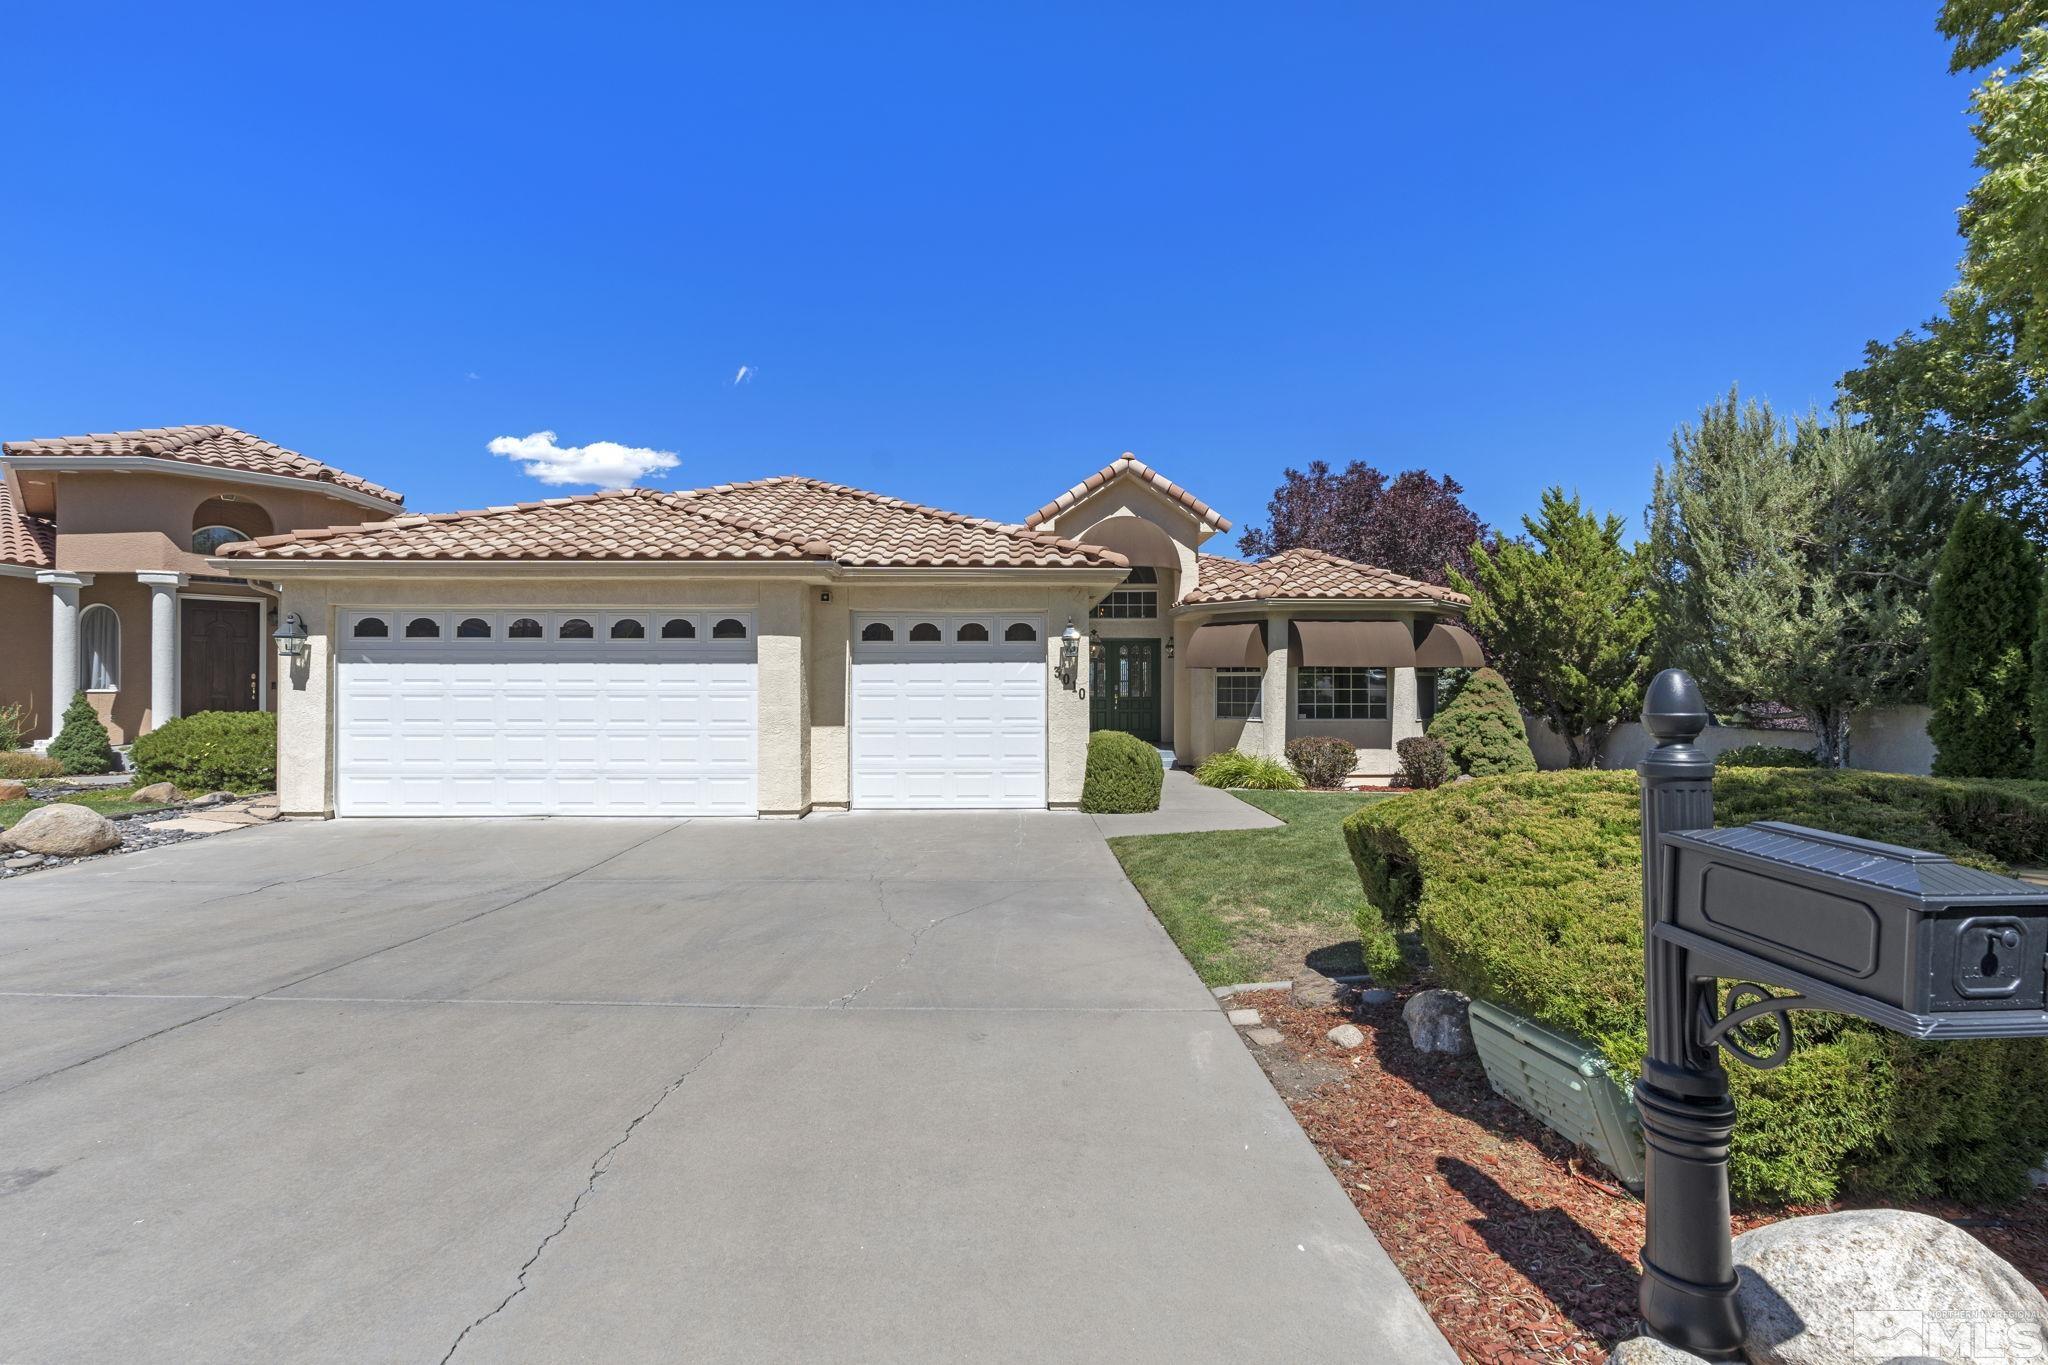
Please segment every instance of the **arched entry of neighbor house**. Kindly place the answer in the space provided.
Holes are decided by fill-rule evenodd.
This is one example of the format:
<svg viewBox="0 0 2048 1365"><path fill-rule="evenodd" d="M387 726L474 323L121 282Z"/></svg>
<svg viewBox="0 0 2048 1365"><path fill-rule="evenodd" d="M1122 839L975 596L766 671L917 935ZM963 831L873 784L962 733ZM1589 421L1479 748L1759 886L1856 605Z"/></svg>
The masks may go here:
<svg viewBox="0 0 2048 1365"><path fill-rule="evenodd" d="M203 501L194 511L189 549L196 554L212 554L223 544L263 537L274 533L274 522L262 506L242 498L218 496Z"/></svg>
<svg viewBox="0 0 2048 1365"><path fill-rule="evenodd" d="M1172 626L1167 612L1180 593L1181 551L1169 534L1151 520L1127 511L1100 520L1072 538L1119 552L1132 564L1131 576L1093 609L1090 622L1090 729L1122 730L1155 745L1169 746L1173 732Z"/></svg>

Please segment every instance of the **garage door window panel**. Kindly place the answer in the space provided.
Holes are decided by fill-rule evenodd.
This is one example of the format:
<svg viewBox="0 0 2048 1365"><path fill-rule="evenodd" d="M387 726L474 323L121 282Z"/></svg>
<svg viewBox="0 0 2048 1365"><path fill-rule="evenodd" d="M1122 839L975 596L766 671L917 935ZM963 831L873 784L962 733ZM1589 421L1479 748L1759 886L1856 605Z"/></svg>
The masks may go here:
<svg viewBox="0 0 2048 1365"><path fill-rule="evenodd" d="M696 639L698 632L695 623L687 617L670 617L664 621L661 631L662 639L672 641L686 641Z"/></svg>
<svg viewBox="0 0 2048 1365"><path fill-rule="evenodd" d="M438 639L442 633L441 621L436 617L428 616L416 616L408 619L404 630L405 638L410 640L431 639Z"/></svg>
<svg viewBox="0 0 2048 1365"><path fill-rule="evenodd" d="M485 618L472 616L461 619L458 623L455 632L457 639L490 639L493 634L492 622Z"/></svg>

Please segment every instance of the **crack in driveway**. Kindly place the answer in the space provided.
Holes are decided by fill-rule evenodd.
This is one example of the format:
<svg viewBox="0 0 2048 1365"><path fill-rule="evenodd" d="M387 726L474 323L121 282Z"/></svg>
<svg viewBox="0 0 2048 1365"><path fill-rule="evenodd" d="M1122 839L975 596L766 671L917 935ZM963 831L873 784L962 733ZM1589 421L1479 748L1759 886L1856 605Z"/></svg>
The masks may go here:
<svg viewBox="0 0 2048 1365"><path fill-rule="evenodd" d="M441 1359L440 1365L447 1365L475 1329L501 1313L528 1288L527 1275L553 1242L567 1231L570 1224L611 1166L612 1159L630 1140L642 1123L648 1119L697 1071L717 1055L733 1032L752 1015L745 1013L719 1034L715 1042L687 1068L666 1085L649 1105L629 1121L620 1135L593 1160L584 1186L575 1196L555 1227L542 1237L517 1273L515 1287L496 1305L464 1327Z"/></svg>
<svg viewBox="0 0 2048 1365"><path fill-rule="evenodd" d="M906 969L917 953L926 934L940 925L1003 902L1019 894L1022 888L1013 888L988 899L927 921L923 926L909 931L910 939L906 952L893 966L877 973L861 986L830 1002L831 1007L848 1008L862 995L885 976ZM883 912L888 921L900 930L905 928L888 911L885 904Z"/></svg>

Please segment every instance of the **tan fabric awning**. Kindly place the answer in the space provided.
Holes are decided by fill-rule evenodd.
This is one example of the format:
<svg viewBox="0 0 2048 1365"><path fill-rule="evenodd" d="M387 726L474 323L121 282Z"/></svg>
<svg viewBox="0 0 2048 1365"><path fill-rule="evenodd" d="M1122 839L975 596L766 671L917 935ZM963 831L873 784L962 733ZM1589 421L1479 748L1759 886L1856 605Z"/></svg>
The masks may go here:
<svg viewBox="0 0 2048 1365"><path fill-rule="evenodd" d="M1194 631L1185 655L1179 660L1184 668L1264 668L1266 661L1263 624L1258 622L1202 625Z"/></svg>
<svg viewBox="0 0 2048 1365"><path fill-rule="evenodd" d="M1303 666L1392 668L1416 666L1416 651L1410 627L1405 622L1392 620L1336 621L1303 619L1292 621L1297 657L1296 662Z"/></svg>
<svg viewBox="0 0 2048 1365"><path fill-rule="evenodd" d="M1462 627L1440 622L1432 627L1416 650L1416 666L1424 668L1458 667L1473 668L1484 666L1483 651L1474 637Z"/></svg>

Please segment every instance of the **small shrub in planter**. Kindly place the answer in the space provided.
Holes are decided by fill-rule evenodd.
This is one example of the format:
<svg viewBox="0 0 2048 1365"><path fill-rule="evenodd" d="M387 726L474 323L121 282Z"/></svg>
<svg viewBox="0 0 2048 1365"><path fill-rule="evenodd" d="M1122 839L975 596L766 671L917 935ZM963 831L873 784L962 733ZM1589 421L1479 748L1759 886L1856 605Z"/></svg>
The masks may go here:
<svg viewBox="0 0 2048 1365"><path fill-rule="evenodd" d="M56 760L37 754L25 752L0 752L0 779L27 781L55 777L63 775L63 765Z"/></svg>
<svg viewBox="0 0 2048 1365"><path fill-rule="evenodd" d="M1536 768L1519 707L1501 674L1487 667L1473 671L1472 676L1450 704L1439 711L1428 727L1428 736L1441 741L1458 770L1476 777L1533 772Z"/></svg>
<svg viewBox="0 0 2048 1365"><path fill-rule="evenodd" d="M1356 747L1342 739L1324 736L1305 736L1288 742L1285 749L1287 760L1310 788L1327 790L1341 788L1356 764Z"/></svg>
<svg viewBox="0 0 2048 1365"><path fill-rule="evenodd" d="M1271 759L1234 749L1210 755L1196 769L1196 779L1204 785L1220 788L1295 790L1303 787L1302 779L1291 767Z"/></svg>
<svg viewBox="0 0 2048 1365"><path fill-rule="evenodd" d="M1815 757L1812 751L1758 743L1730 749L1717 756L1716 763L1719 767L1791 768L1810 768L1815 766Z"/></svg>
<svg viewBox="0 0 2048 1365"><path fill-rule="evenodd" d="M225 791L250 792L271 790L276 783L276 724L274 715L261 712L203 712L175 719L136 740L132 753L138 784L169 782L186 792Z"/></svg>
<svg viewBox="0 0 2048 1365"><path fill-rule="evenodd" d="M48 748L48 756L60 763L65 775L97 775L116 771L119 761L111 746L108 733L85 693L80 691L63 713L62 728Z"/></svg>
<svg viewBox="0 0 2048 1365"><path fill-rule="evenodd" d="M1432 790L1444 784L1452 776L1453 768L1445 747L1441 741L1424 736L1401 739L1396 746L1401 765L1400 783L1412 790Z"/></svg>
<svg viewBox="0 0 2048 1365"><path fill-rule="evenodd" d="M1109 814L1150 812L1159 808L1164 772L1159 750L1132 735L1116 731L1096 731L1090 738L1086 771L1080 807L1084 812Z"/></svg>

